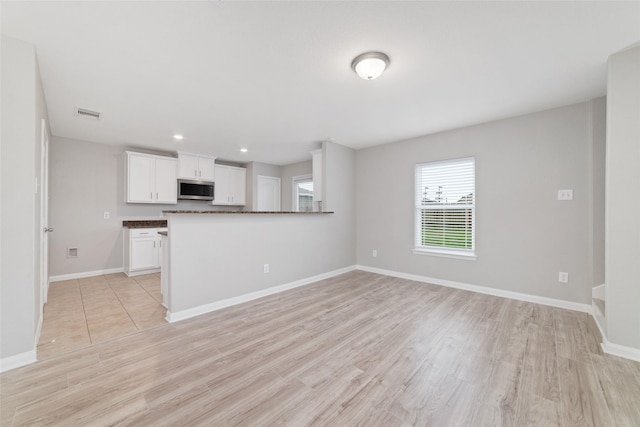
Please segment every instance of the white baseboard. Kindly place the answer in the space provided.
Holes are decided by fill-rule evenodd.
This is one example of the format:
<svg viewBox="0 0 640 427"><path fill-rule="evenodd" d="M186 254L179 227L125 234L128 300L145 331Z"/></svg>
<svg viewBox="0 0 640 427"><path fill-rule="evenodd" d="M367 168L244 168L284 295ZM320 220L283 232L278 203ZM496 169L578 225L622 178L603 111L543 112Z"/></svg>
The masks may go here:
<svg viewBox="0 0 640 427"><path fill-rule="evenodd" d="M594 315L593 317L602 337L601 347L604 353L640 362L640 349L635 348L621 345L610 342L607 338L604 332L603 327L599 322L598 317Z"/></svg>
<svg viewBox="0 0 640 427"><path fill-rule="evenodd" d="M390 270L382 269L360 265L356 265L356 269L369 272L416 281L475 292L500 297L529 302L582 312L591 313L592 309L591 305L545 297L481 286L422 276L404 273Z"/></svg>
<svg viewBox="0 0 640 427"><path fill-rule="evenodd" d="M167 311L166 321L172 323L190 318L231 306L239 304L284 291L309 284L355 270L357 266L350 266L299 280L285 284L223 300L176 312Z"/></svg>
<svg viewBox="0 0 640 427"><path fill-rule="evenodd" d="M606 337L603 334L603 342L601 343L601 347L604 352L608 354L632 360L640 362L640 349L635 348L612 343L608 341Z"/></svg>
<svg viewBox="0 0 640 427"><path fill-rule="evenodd" d="M158 268L154 269L145 270L137 271L132 271L128 273L125 270L124 272L128 277L132 277L149 274L161 272L161 268Z"/></svg>
<svg viewBox="0 0 640 427"><path fill-rule="evenodd" d="M23 366L36 362L36 353L35 349L30 351L7 357L0 359L0 372L4 372Z"/></svg>
<svg viewBox="0 0 640 427"><path fill-rule="evenodd" d="M107 274L111 274L123 272L123 267L91 271L51 276L50 275L49 282L57 282L67 280L98 276Z"/></svg>

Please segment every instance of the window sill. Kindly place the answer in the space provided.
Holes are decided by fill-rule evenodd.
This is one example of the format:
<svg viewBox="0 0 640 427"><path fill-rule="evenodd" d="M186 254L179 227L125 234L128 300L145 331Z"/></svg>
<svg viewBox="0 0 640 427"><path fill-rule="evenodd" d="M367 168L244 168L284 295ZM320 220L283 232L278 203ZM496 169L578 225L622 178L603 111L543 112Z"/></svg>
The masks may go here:
<svg viewBox="0 0 640 427"><path fill-rule="evenodd" d="M466 252L453 250L442 250L415 248L413 251L414 254L448 258L467 260L474 261L477 259L475 253Z"/></svg>

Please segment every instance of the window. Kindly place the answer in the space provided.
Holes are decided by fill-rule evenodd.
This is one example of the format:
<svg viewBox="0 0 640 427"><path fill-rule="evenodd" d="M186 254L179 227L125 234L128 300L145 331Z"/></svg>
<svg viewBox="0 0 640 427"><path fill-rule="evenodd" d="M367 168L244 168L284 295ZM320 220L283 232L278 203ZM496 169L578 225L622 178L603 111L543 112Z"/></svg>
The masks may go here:
<svg viewBox="0 0 640 427"><path fill-rule="evenodd" d="M475 184L475 158L464 158L451 160L418 164L415 169L415 253L428 253L468 257L474 258Z"/></svg>
<svg viewBox="0 0 640 427"><path fill-rule="evenodd" d="M293 177L293 210L297 212L308 212L313 211L313 180L311 175Z"/></svg>

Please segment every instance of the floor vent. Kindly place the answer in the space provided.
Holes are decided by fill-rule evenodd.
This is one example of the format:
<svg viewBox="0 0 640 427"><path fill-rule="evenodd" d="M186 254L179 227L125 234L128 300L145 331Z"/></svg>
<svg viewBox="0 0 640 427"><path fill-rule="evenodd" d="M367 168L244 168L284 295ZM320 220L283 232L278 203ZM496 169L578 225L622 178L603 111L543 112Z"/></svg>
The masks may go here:
<svg viewBox="0 0 640 427"><path fill-rule="evenodd" d="M75 114L76 116L85 118L93 120L99 120L101 113L99 112L94 111L81 108L77 108Z"/></svg>

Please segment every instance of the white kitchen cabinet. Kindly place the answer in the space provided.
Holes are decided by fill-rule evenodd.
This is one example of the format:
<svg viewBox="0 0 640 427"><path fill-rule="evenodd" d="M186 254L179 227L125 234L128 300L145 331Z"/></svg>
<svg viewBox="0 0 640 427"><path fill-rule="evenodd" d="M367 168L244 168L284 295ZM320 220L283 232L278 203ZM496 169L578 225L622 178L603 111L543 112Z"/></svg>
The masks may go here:
<svg viewBox="0 0 640 427"><path fill-rule="evenodd" d="M160 271L162 255L162 240L157 231L166 231L166 228L136 228L130 229L126 228L124 238L124 272L129 276L134 276L142 274L147 274Z"/></svg>
<svg viewBox="0 0 640 427"><path fill-rule="evenodd" d="M214 181L215 177L214 169L215 167L215 157L199 155L190 153L178 152L178 178L185 179L190 179L208 181Z"/></svg>
<svg viewBox="0 0 640 427"><path fill-rule="evenodd" d="M246 169L243 168L216 164L215 167L215 198L212 205L235 205L244 206L246 203Z"/></svg>
<svg viewBox="0 0 640 427"><path fill-rule="evenodd" d="M126 177L125 182L126 188L125 190L127 203L148 203L177 204L177 159L168 157L126 151L125 169Z"/></svg>

